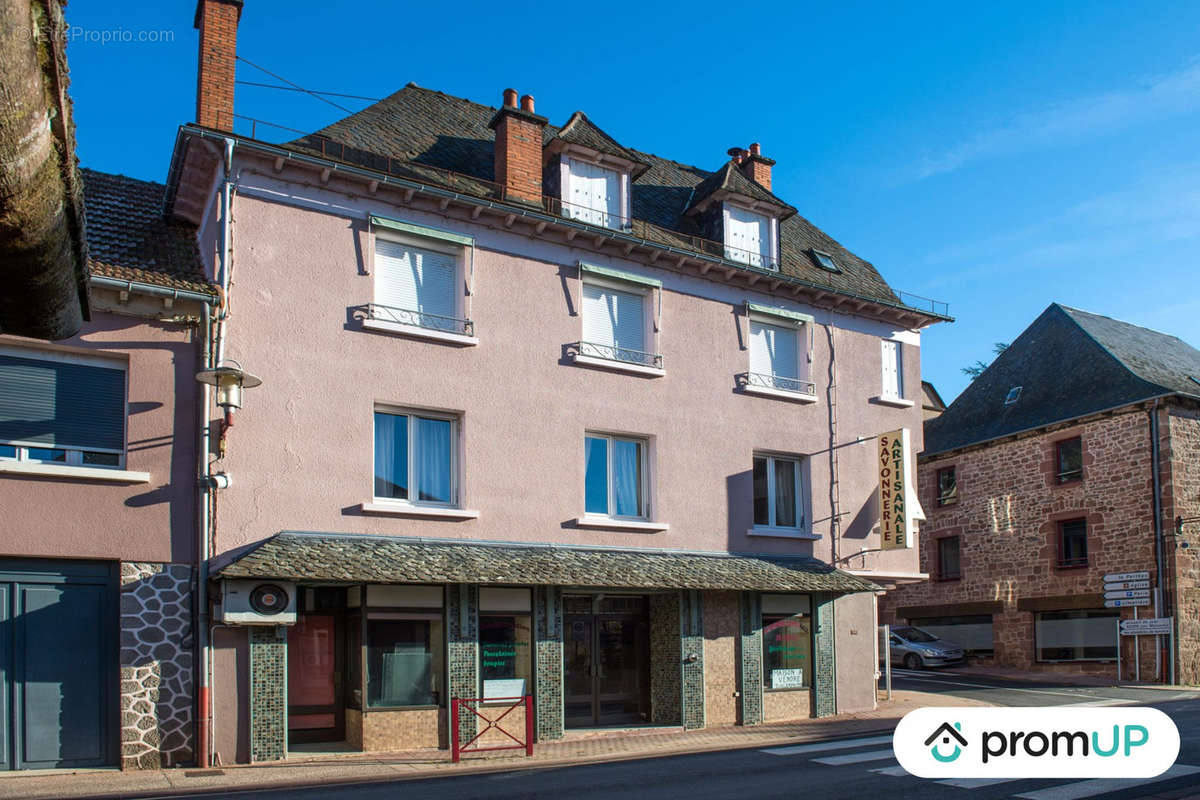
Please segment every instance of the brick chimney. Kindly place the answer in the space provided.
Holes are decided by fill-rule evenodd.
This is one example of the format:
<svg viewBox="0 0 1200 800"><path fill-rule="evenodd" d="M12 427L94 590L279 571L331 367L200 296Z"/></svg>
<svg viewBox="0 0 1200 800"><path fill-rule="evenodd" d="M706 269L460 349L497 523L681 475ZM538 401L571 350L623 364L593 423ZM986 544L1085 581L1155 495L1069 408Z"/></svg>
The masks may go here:
<svg viewBox="0 0 1200 800"><path fill-rule="evenodd" d="M769 191L771 190L771 183L772 167L777 162L761 155L761 147L759 143L754 143L750 145L748 153L743 152L742 157L736 161L745 176L756 182Z"/></svg>
<svg viewBox="0 0 1200 800"><path fill-rule="evenodd" d="M503 94L503 105L488 125L495 130L494 166L495 181L501 188L503 199L541 206L543 177L542 164L543 142L543 129L548 120L534 113L534 98L529 95L521 96L519 108L516 89L506 89Z"/></svg>
<svg viewBox="0 0 1200 800"><path fill-rule="evenodd" d="M194 24L199 31L198 79L196 101L196 122L202 126L229 131L233 130L233 111L237 30L243 4L242 0L198 0Z"/></svg>

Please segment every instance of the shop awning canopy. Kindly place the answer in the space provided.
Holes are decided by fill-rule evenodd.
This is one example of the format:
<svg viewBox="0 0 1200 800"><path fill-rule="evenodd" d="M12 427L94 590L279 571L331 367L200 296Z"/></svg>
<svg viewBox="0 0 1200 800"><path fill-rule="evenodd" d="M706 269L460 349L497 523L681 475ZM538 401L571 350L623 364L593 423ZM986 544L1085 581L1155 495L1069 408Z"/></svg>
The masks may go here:
<svg viewBox="0 0 1200 800"><path fill-rule="evenodd" d="M809 557L716 553L654 549L618 549L564 545L438 540L394 537L292 532L282 532L260 543L214 573L215 578L256 578L325 583L462 583L662 589L692 589L851 593L879 590L878 585Z"/></svg>

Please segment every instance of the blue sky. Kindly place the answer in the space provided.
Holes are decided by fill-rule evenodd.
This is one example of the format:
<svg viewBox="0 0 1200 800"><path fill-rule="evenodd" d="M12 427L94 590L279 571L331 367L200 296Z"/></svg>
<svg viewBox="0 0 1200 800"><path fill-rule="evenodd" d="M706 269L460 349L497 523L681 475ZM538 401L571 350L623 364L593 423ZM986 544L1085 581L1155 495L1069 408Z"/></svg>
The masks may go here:
<svg viewBox="0 0 1200 800"><path fill-rule="evenodd" d="M1200 39L1200 3L840 3L672 4L400 3L363 0L351 6L295 0L246 0L239 36L240 55L307 88L382 98L410 81L495 106L507 85L536 97L538 111L560 125L578 108L624 144L708 169L722 165L728 147L758 141L774 160L775 191L857 254L873 262L893 287L948 302L957 322L926 331L922 370L949 402L968 382L959 368L990 356L993 342L1010 341L1053 301L1166 331L1200 347ZM196 44L191 1L160 4L70 3L65 13L77 36L67 45L83 166L164 181L176 127L194 117ZM239 85L235 112L310 131L345 114L306 95ZM238 80L276 82L271 77L239 63ZM104 41L104 31L127 31L135 41ZM287 132L259 128L259 138L287 139ZM334 98L352 111L367 103Z"/></svg>

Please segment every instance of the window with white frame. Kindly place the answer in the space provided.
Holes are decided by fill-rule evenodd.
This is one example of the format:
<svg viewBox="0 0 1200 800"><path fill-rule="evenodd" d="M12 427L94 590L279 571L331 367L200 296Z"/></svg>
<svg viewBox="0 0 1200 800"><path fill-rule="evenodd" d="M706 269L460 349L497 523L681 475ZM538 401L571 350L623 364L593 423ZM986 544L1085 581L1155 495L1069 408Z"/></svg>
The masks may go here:
<svg viewBox="0 0 1200 800"><path fill-rule="evenodd" d="M648 519L649 513L647 469L648 443L643 439L588 432L585 438L585 513L590 516L601 516L622 519Z"/></svg>
<svg viewBox="0 0 1200 800"><path fill-rule="evenodd" d="M725 256L729 259L754 266L773 269L777 267L776 251L776 233L777 223L773 218L726 202L723 208L723 213Z"/></svg>
<svg viewBox="0 0 1200 800"><path fill-rule="evenodd" d="M752 316L749 321L749 386L810 395L814 390L807 378L806 337L807 329L805 325L783 320L767 320Z"/></svg>
<svg viewBox="0 0 1200 800"><path fill-rule="evenodd" d="M902 355L902 349L899 342L891 340L882 340L882 397L890 399L902 399L904 395Z"/></svg>
<svg viewBox="0 0 1200 800"><path fill-rule="evenodd" d="M562 179L563 215L588 223L614 229L625 228L628 217L628 177L623 172L579 159L564 156L562 160Z"/></svg>
<svg viewBox="0 0 1200 800"><path fill-rule="evenodd" d="M459 503L458 488L458 419L454 415L378 408L374 414L374 495L377 500L457 508Z"/></svg>
<svg viewBox="0 0 1200 800"><path fill-rule="evenodd" d="M462 318L460 303L462 295L459 278L462 248L449 243L430 241L419 245L407 239L378 234L374 238L374 302L371 315L373 319L469 336L473 331L470 321Z"/></svg>
<svg viewBox="0 0 1200 800"><path fill-rule="evenodd" d="M754 528L800 530L804 525L801 459L797 457L756 453L753 458Z"/></svg>
<svg viewBox="0 0 1200 800"><path fill-rule="evenodd" d="M582 355L659 367L661 363L647 352L647 317L648 293L631 284L617 284L586 279L582 288L582 310L583 326L580 350Z"/></svg>
<svg viewBox="0 0 1200 800"><path fill-rule="evenodd" d="M127 374L124 364L114 360L82 355L28 350L24 348L0 348L0 458L72 466L120 468L124 466Z"/></svg>

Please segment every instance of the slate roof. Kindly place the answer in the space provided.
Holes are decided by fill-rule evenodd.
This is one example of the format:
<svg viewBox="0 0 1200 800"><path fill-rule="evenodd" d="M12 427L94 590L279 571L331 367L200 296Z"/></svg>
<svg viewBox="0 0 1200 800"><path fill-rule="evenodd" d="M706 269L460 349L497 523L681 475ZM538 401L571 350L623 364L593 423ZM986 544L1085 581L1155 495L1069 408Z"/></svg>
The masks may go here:
<svg viewBox="0 0 1200 800"><path fill-rule="evenodd" d="M316 132L282 146L485 198L495 198L493 151L494 132L488 125L498 109L409 84L386 98ZM714 173L621 145L616 145L650 167L632 181L633 234L653 242L723 257L723 247L705 240L696 218L685 216L700 185L713 176L725 173L727 162ZM791 214L779 224L781 273L817 286L891 304L904 305L871 263L857 256L799 214ZM810 255L813 248L831 253L843 271L834 274L817 266ZM762 199L791 208L758 185ZM758 186L738 173L732 180L749 192L745 185ZM560 129L548 124L543 132L547 140L560 134Z"/></svg>
<svg viewBox="0 0 1200 800"><path fill-rule="evenodd" d="M753 180L749 179L732 162L728 162L695 187L692 200L687 210L694 208L715 193L722 190L777 206L783 210L782 219L797 213L795 209Z"/></svg>
<svg viewBox="0 0 1200 800"><path fill-rule="evenodd" d="M650 167L635 154L622 146L596 125L581 111L576 111L562 128L553 133L547 131L544 137L544 144L548 145L555 139L585 147L598 152L618 157L634 163L635 167L632 177L635 178Z"/></svg>
<svg viewBox="0 0 1200 800"><path fill-rule="evenodd" d="M397 583L450 583L459 582L534 585L747 590L857 592L878 590L875 584L810 558L779 557L577 547L288 532L279 533L216 572L218 578L269 578L302 581Z"/></svg>
<svg viewBox="0 0 1200 800"><path fill-rule="evenodd" d="M165 185L86 169L82 169L89 273L124 280L137 281L170 288L214 294L213 289L204 274L193 226L182 222L166 220L163 211Z"/></svg>
<svg viewBox="0 0 1200 800"><path fill-rule="evenodd" d="M946 451L1164 395L1182 394L1200 398L1200 352L1176 337L1053 303L939 416L924 423L925 457ZM1009 405L1004 402L1012 387L1022 387L1017 401Z"/></svg>

